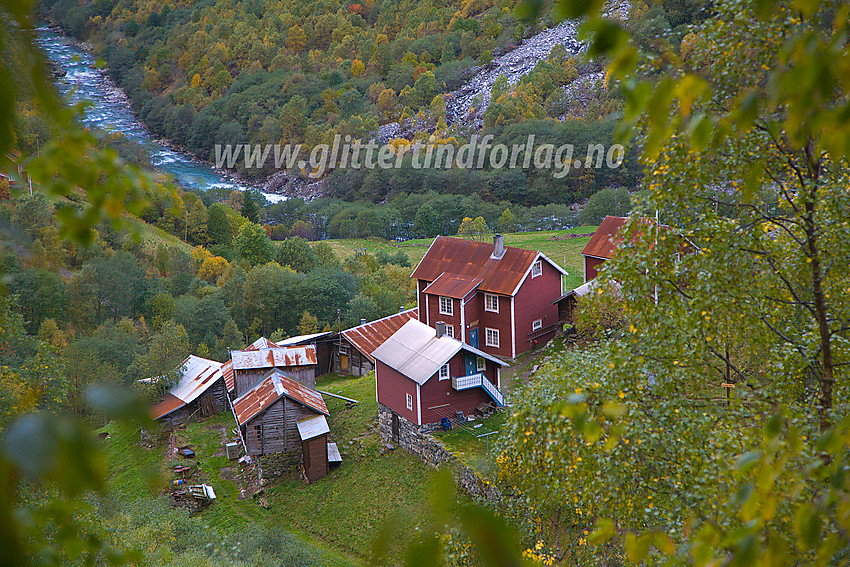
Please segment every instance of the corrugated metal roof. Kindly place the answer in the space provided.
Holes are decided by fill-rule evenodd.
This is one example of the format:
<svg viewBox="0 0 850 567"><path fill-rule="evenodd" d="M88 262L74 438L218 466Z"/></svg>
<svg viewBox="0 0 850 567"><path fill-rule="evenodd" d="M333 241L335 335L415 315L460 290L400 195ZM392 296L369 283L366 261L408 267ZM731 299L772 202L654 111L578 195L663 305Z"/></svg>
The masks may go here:
<svg viewBox="0 0 850 567"><path fill-rule="evenodd" d="M222 367L222 372L228 392L231 392L235 390L235 378L233 369L232 360L228 360Z"/></svg>
<svg viewBox="0 0 850 567"><path fill-rule="evenodd" d="M553 304L561 301L571 296L583 297L595 289L599 284L599 279L594 278L561 296L561 297L553 302ZM611 280L610 282L614 289L618 292L621 290L621 286L617 281Z"/></svg>
<svg viewBox="0 0 850 567"><path fill-rule="evenodd" d="M418 307L410 310L405 311L348 329L342 332L342 336L374 363L372 352L410 320L418 319Z"/></svg>
<svg viewBox="0 0 850 567"><path fill-rule="evenodd" d="M151 408L149 412L150 417L155 420L169 414L185 404L183 401L168 393L161 402Z"/></svg>
<svg viewBox="0 0 850 567"><path fill-rule="evenodd" d="M296 423L300 437L302 441L308 440L330 432L329 426L324 415L316 415L300 420Z"/></svg>
<svg viewBox="0 0 850 567"><path fill-rule="evenodd" d="M235 389L235 379L233 369L232 360L228 360L222 367L222 371L228 391L231 392ZM246 346L243 350L247 351L252 350L257 350L260 348L275 348L281 346L263 337L261 337L252 343Z"/></svg>
<svg viewBox="0 0 850 567"><path fill-rule="evenodd" d="M278 400L281 396L285 396L322 414L329 416L329 412L321 394L287 376L278 369L274 369L264 379L233 402L233 409L240 426L245 424Z"/></svg>
<svg viewBox="0 0 850 567"><path fill-rule="evenodd" d="M154 419L158 419L180 407L193 401L197 398L217 381L222 378L221 363L193 355L189 355L183 362L180 369L180 378L177 384L170 389L169 395L180 401L179 405L173 407L173 401L163 405L168 398L151 410L151 414Z"/></svg>
<svg viewBox="0 0 850 567"><path fill-rule="evenodd" d="M280 346L279 344L271 341L264 337L260 337L244 349L242 350L257 350L267 348L276 348Z"/></svg>
<svg viewBox="0 0 850 567"><path fill-rule="evenodd" d="M446 335L437 338L435 329L417 320L410 320L372 353L374 357L399 372L422 385L460 350L465 350L504 366L508 366L503 361Z"/></svg>
<svg viewBox="0 0 850 567"><path fill-rule="evenodd" d="M327 332L313 333L315 334L302 335L289 338L279 341L275 344L280 347L298 345L298 344L310 341L326 336L331 335L333 331L325 331Z"/></svg>
<svg viewBox="0 0 850 567"><path fill-rule="evenodd" d="M482 279L477 289L482 291L512 296L539 253L535 251L506 246L504 254L500 259L492 259L493 247L492 243L482 243L469 240L438 236L412 274L413 278L433 282L443 273ZM560 267L552 263L559 270L563 271Z"/></svg>
<svg viewBox="0 0 850 567"><path fill-rule="evenodd" d="M474 289L482 282L482 278L445 273L443 273L423 290L424 293L458 299L462 299Z"/></svg>
<svg viewBox="0 0 850 567"><path fill-rule="evenodd" d="M231 358L234 370L315 365L317 362L315 346L310 345L295 347L262 348L255 350L231 351Z"/></svg>
<svg viewBox="0 0 850 567"><path fill-rule="evenodd" d="M621 217L606 216L588 243L582 251L582 255L595 257L605 259L610 259L614 252L616 245L620 240L617 235L619 231L624 225L629 218Z"/></svg>

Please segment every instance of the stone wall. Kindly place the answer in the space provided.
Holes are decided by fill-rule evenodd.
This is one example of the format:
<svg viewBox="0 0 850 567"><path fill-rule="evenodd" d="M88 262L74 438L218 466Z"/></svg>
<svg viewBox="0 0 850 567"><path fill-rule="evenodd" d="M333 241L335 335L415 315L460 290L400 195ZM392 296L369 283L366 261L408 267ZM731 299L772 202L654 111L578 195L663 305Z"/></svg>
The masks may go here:
<svg viewBox="0 0 850 567"><path fill-rule="evenodd" d="M469 467L462 463L445 447L443 443L430 434L440 428L440 424L430 424L419 426L403 417L398 416L399 427L398 440L393 439L392 430L392 421L393 411L379 403L378 414L379 435L386 448L392 448L396 445L410 453L418 456L427 464L434 467L446 465L451 469L457 486L474 498L490 502L496 502L501 496L498 489Z"/></svg>
<svg viewBox="0 0 850 567"><path fill-rule="evenodd" d="M251 457L256 460L260 470L259 474L261 479L272 479L300 468L302 457L300 449L299 451L275 453Z"/></svg>

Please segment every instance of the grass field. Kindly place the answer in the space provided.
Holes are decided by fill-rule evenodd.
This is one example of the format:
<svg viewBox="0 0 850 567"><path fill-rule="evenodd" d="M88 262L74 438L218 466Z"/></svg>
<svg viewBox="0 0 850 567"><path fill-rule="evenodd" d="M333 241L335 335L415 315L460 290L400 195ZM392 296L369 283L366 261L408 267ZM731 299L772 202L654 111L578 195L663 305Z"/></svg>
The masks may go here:
<svg viewBox="0 0 850 567"><path fill-rule="evenodd" d="M583 268L581 251L589 240L589 237L567 237L572 234L590 234L596 230L597 226L582 226L571 229L559 231L545 231L504 234L504 245L540 251L567 271L569 275L564 278L565 289L573 289L583 283ZM405 252L414 266L422 259L433 239L417 239L396 243L377 238L359 239L327 240L338 257L344 260L353 256L360 251L373 255L383 250L393 253L400 249Z"/></svg>
<svg viewBox="0 0 850 567"><path fill-rule="evenodd" d="M177 443L191 445L196 452L199 468L192 478L191 483L207 482L215 488L217 499L209 507L189 517L195 528L208 531L232 547L248 531L282 534L289 545L300 540L312 559L320 558L320 564L331 567L359 565L366 561L378 534L388 530L393 535L387 539L383 564L401 564L409 536L429 523L427 510L429 479L433 473L420 459L399 449L383 453L377 431L374 375L357 378L328 375L318 379L316 388L360 401L348 407L343 400L325 396L330 412L331 440L337 443L343 457L342 466L310 486L294 475L273 479L266 489L267 509L251 497L240 499L239 466L226 458L223 444L235 426L232 415L227 411L202 421L190 423L178 431ZM153 446L141 445L138 429L112 423L100 430L111 435L105 442L110 468L109 488L113 496L125 501L137 501L140 510L155 501L164 503L172 466L183 461L167 457L167 436L161 436Z"/></svg>
<svg viewBox="0 0 850 567"><path fill-rule="evenodd" d="M411 534L426 521L425 509L427 501L428 479L433 472L418 458L399 449L382 455L380 441L377 434L374 374L358 378L327 375L317 380L317 389L340 394L360 401L349 408L344 401L325 396L331 415L329 422L333 441L337 443L343 457L342 467L309 486L296 479L287 479L275 485L269 492L270 507L282 523L304 531L332 546L363 559L373 544L376 534L390 526L398 534ZM395 536L388 540L387 559L391 564L400 564L407 538Z"/></svg>

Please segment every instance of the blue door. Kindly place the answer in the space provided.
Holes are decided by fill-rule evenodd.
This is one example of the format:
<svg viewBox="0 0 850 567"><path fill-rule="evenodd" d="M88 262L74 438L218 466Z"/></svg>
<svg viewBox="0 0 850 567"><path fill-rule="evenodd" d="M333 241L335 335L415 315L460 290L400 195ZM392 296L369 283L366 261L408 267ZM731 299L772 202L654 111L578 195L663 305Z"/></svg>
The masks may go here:
<svg viewBox="0 0 850 567"><path fill-rule="evenodd" d="M465 372L467 376L477 373L477 357L471 354L467 354L464 358L465 358Z"/></svg>
<svg viewBox="0 0 850 567"><path fill-rule="evenodd" d="M479 348L479 332L478 328L470 329L470 340L469 344L474 348Z"/></svg>

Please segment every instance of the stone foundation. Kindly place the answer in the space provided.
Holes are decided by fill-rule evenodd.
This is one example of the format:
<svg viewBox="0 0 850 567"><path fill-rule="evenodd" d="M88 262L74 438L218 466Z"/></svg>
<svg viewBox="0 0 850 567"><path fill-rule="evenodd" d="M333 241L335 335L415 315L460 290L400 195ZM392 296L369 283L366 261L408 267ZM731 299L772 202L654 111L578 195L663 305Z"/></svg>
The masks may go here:
<svg viewBox="0 0 850 567"><path fill-rule="evenodd" d="M256 460L260 470L260 475L261 479L272 479L290 473L299 469L302 459L301 451L287 453L283 452L256 456L252 458Z"/></svg>

